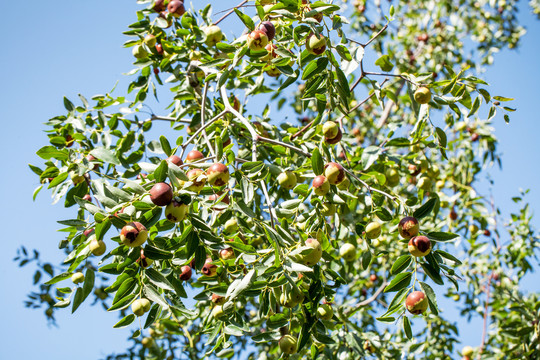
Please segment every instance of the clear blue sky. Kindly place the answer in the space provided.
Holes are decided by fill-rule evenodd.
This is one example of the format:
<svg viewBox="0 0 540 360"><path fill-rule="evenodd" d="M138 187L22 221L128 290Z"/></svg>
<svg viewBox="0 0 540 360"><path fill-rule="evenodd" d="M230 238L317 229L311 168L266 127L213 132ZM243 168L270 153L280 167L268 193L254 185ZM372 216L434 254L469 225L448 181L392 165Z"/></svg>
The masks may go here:
<svg viewBox="0 0 540 360"><path fill-rule="evenodd" d="M26 309L22 304L31 288L32 268L19 269L12 259L21 243L30 249L37 248L45 259L59 263L63 255L56 249L62 234L57 233L57 220L70 218L72 213L59 205L51 206L48 192L42 192L35 203L31 194L39 181L28 169L27 163L40 164L34 152L46 143L43 123L53 116L64 113L62 99L64 95L75 100L79 92L88 97L109 91L119 79L123 88L127 81L120 75L130 70L132 61L131 51L121 46L127 39L122 33L135 18L136 3L132 0L56 1L29 0L23 3L16 1L1 1L0 12L3 16L0 29L3 36L1 56L0 121L3 129L0 145L4 158L0 181L1 218L4 222L2 237L4 260L0 264L0 287L4 295L0 299L3 325L0 329L2 344L2 358L32 359L37 358L77 359L81 360L101 358L108 354L124 350L129 330L113 330L112 326L117 320L116 314L109 314L85 304L72 316L68 310L56 312L59 328L48 327L42 311ZM538 155L540 151L538 105L540 76L539 49L540 24L524 5L519 17L529 30L518 51L504 51L496 56L494 65L483 77L492 85L490 93L517 98L511 106L519 108L507 126L499 116L495 124L503 158L504 172L494 171L496 201L506 209L514 209L510 198L521 188L532 188L528 199L537 210L540 202ZM462 336L479 341L470 342L473 346L479 343L480 324L473 323L468 330L462 327ZM233 6L239 1L221 0L216 5L216 12ZM232 26L232 20L228 20L222 27ZM453 304L442 304L447 310Z"/></svg>

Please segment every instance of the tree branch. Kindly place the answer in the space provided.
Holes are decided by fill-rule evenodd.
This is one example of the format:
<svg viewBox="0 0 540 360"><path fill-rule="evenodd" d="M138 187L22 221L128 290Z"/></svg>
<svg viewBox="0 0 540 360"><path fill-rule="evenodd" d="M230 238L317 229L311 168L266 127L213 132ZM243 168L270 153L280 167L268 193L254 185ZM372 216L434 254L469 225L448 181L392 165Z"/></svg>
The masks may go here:
<svg viewBox="0 0 540 360"><path fill-rule="evenodd" d="M359 303L345 314L346 318L351 316L365 306L376 300L377 300L378 296L383 292L384 288L388 285L388 281L384 281L382 284L375 292L371 297Z"/></svg>
<svg viewBox="0 0 540 360"><path fill-rule="evenodd" d="M248 2L248 0L245 0L241 2L241 3L234 7L219 19L213 24L216 25L217 25L226 18L234 12L234 10L242 6Z"/></svg>

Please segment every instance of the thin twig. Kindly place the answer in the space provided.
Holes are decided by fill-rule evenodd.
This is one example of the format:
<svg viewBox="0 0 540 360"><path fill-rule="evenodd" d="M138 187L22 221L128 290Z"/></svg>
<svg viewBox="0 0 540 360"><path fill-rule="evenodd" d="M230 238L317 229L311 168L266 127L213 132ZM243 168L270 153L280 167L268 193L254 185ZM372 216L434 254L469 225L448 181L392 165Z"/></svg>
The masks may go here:
<svg viewBox="0 0 540 360"><path fill-rule="evenodd" d="M206 133L205 117L206 105L207 95L209 83L210 82L206 82L204 86L202 98L201 113L201 126L203 137L211 154L215 157L215 154L214 150L209 141L208 137Z"/></svg>
<svg viewBox="0 0 540 360"><path fill-rule="evenodd" d="M210 120L210 121L202 126L189 138L185 141L182 145L183 148L187 147L198 135L212 124L217 121L223 116L229 112L227 110L223 110L223 111Z"/></svg>
<svg viewBox="0 0 540 360"><path fill-rule="evenodd" d="M379 36L387 29L388 25L387 23L382 29L369 40L366 44L365 44L361 46L366 47Z"/></svg>
<svg viewBox="0 0 540 360"><path fill-rule="evenodd" d="M259 135L258 140L264 142L285 147L290 149L303 155L307 157L311 157L313 155L312 154L292 145L276 140L260 136Z"/></svg>
<svg viewBox="0 0 540 360"><path fill-rule="evenodd" d="M491 282L493 275L493 271L489 276L487 285L486 294L486 300L483 319L483 324L482 339L478 352L477 359L481 359L481 355L483 351L487 334L488 313L490 298L490 294Z"/></svg>
<svg viewBox="0 0 540 360"><path fill-rule="evenodd" d="M256 131L253 125L241 114L235 109L231 105L228 99L226 90L223 85L220 89L222 99L226 109L242 122L246 127L250 133L252 140L252 161L257 161L257 144L259 136Z"/></svg>
<svg viewBox="0 0 540 360"><path fill-rule="evenodd" d="M300 135L308 129L312 125L315 120L314 118L312 121L311 121L296 133L292 135L291 136L290 138L291 140Z"/></svg>
<svg viewBox="0 0 540 360"><path fill-rule="evenodd" d="M382 128L382 127L386 122L390 114L390 112L395 103L390 99L385 106L385 107L377 125L377 128ZM399 95L403 88L405 83L406 82L402 81L400 86L396 92L396 97L399 96Z"/></svg>
<svg viewBox="0 0 540 360"><path fill-rule="evenodd" d="M345 114L341 116L338 120L338 122L341 122L345 116L349 115L351 113L357 109L364 104L375 95L375 92L374 92L371 94L366 98L362 101L356 105ZM388 80L389 79L386 79L378 86L382 87Z"/></svg>
<svg viewBox="0 0 540 360"><path fill-rule="evenodd" d="M273 211L274 213L274 211L271 200L266 187L266 182L265 184L264 180L260 180L261 188L265 197L266 201L269 211L272 228L275 228L275 223Z"/></svg>
<svg viewBox="0 0 540 360"><path fill-rule="evenodd" d="M383 195L392 200L397 202L398 197L389 194L385 192L369 186L366 182L362 180L354 174L349 170L348 169L344 169L348 174L358 181L365 187L367 188L368 192L376 192Z"/></svg>
<svg viewBox="0 0 540 360"><path fill-rule="evenodd" d="M352 315L363 307L369 304L377 299L379 295L383 292L384 288L389 284L385 280L382 284L375 292L371 297L361 302L360 302L353 308L346 313L345 316L348 317L352 316Z"/></svg>
<svg viewBox="0 0 540 360"><path fill-rule="evenodd" d="M245 0L241 2L241 3L234 7L219 19L213 24L216 25L217 25L223 20L233 13L235 9L236 9L242 6L249 1L247 0Z"/></svg>

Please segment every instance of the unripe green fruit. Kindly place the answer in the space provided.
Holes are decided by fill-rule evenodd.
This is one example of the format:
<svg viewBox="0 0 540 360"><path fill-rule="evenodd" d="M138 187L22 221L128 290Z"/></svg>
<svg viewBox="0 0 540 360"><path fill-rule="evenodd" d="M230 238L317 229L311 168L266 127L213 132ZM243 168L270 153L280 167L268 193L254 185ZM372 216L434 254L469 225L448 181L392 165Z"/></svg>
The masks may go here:
<svg viewBox="0 0 540 360"><path fill-rule="evenodd" d="M286 354L292 354L296 353L297 349L297 339L292 336L287 334L282 337L279 341L279 346L281 351Z"/></svg>
<svg viewBox="0 0 540 360"><path fill-rule="evenodd" d="M333 216L336 212L336 208L335 204L326 202L322 204L321 214L326 217L327 216Z"/></svg>
<svg viewBox="0 0 540 360"><path fill-rule="evenodd" d="M303 292L299 289L295 287L291 289L283 292L280 297L280 301L283 306L288 308L292 308L299 304L303 302L304 298L304 296Z"/></svg>
<svg viewBox="0 0 540 360"><path fill-rule="evenodd" d="M144 39L144 43L150 48L152 48L156 45L157 41L157 40L156 36L152 34L147 34Z"/></svg>
<svg viewBox="0 0 540 360"><path fill-rule="evenodd" d="M422 177L418 179L417 186L418 188L423 190L426 191L430 190L432 186L432 182L431 179L424 177Z"/></svg>
<svg viewBox="0 0 540 360"><path fill-rule="evenodd" d="M139 317L143 315L150 310L151 306L151 304L149 300L144 298L142 299L138 299L133 302L131 306L131 309L134 314Z"/></svg>
<svg viewBox="0 0 540 360"><path fill-rule="evenodd" d="M289 190L294 188L296 186L297 182L297 178L293 171L286 171L281 173L280 173L277 178L278 184L285 189Z"/></svg>
<svg viewBox="0 0 540 360"><path fill-rule="evenodd" d="M470 346L466 346L462 348L461 354L464 356L469 356L469 357L473 355L474 351L474 349Z"/></svg>
<svg viewBox="0 0 540 360"><path fill-rule="evenodd" d="M417 257L423 257L427 255L431 252L431 243L429 239L425 236L415 236L409 240L408 247L409 252L414 256Z"/></svg>
<svg viewBox="0 0 540 360"><path fill-rule="evenodd" d="M102 240L98 240L94 237L91 241L89 245L89 248L93 255L98 256L100 256L104 254L106 250L106 245Z"/></svg>
<svg viewBox="0 0 540 360"><path fill-rule="evenodd" d="M356 259L356 247L352 244L348 243L344 243L341 247L339 251L340 255L345 261L350 262Z"/></svg>
<svg viewBox="0 0 540 360"><path fill-rule="evenodd" d="M321 304L317 309L317 317L320 319L325 320L329 321L328 320L332 319L333 315L333 311L332 307L328 304Z"/></svg>
<svg viewBox="0 0 540 360"><path fill-rule="evenodd" d="M85 279L85 277L83 273L81 272L75 272L71 277L71 281L75 284L83 283Z"/></svg>
<svg viewBox="0 0 540 360"><path fill-rule="evenodd" d="M148 55L148 53L145 48L141 45L135 45L132 50L132 53L135 58L139 59L146 58Z"/></svg>
<svg viewBox="0 0 540 360"><path fill-rule="evenodd" d="M230 218L224 225L224 232L229 233L229 234L232 233L236 232L238 229L238 223L236 219L234 218Z"/></svg>
<svg viewBox="0 0 540 360"><path fill-rule="evenodd" d="M443 180L438 180L435 185L438 190L441 190L445 185L445 181Z"/></svg>
<svg viewBox="0 0 540 360"><path fill-rule="evenodd" d="M221 30L218 26L214 25L212 25L204 29L204 32L206 36L206 40L205 41L206 45L210 46L214 46L215 45L223 39L223 35Z"/></svg>
<svg viewBox="0 0 540 360"><path fill-rule="evenodd" d="M338 135L339 131L339 125L336 123L332 121L328 121L323 124L322 130L323 132L323 136L327 138L334 138Z"/></svg>
<svg viewBox="0 0 540 360"><path fill-rule="evenodd" d="M145 348L151 348L154 344L155 342L153 338L149 337L146 337L141 340L142 347L143 346Z"/></svg>
<svg viewBox="0 0 540 360"><path fill-rule="evenodd" d="M393 168L391 168L386 171L386 185L390 187L394 187L399 184L400 181L400 177L399 172L395 169Z"/></svg>
<svg viewBox="0 0 540 360"><path fill-rule="evenodd" d="M426 296L423 292L419 291L414 291L407 296L405 304L408 311L413 314L418 315L423 313L427 310L428 306L428 300Z"/></svg>
<svg viewBox="0 0 540 360"><path fill-rule="evenodd" d="M315 177L312 183L312 186L314 190L314 193L319 196L323 196L327 194L330 190L330 184L328 180L325 176L320 175Z"/></svg>
<svg viewBox="0 0 540 360"><path fill-rule="evenodd" d="M314 34L312 34L307 38L306 43L306 50L310 53L317 56L323 54L326 49L326 38L321 34L318 36Z"/></svg>
<svg viewBox="0 0 540 360"><path fill-rule="evenodd" d="M338 189L345 191L349 189L350 184L350 180L346 177L345 177L342 182L337 185Z"/></svg>
<svg viewBox="0 0 540 360"><path fill-rule="evenodd" d="M221 305L216 305L212 310L212 317L213 317L218 320L219 320L223 319L225 315L223 309Z"/></svg>
<svg viewBox="0 0 540 360"><path fill-rule="evenodd" d="M78 175L77 173L73 172L71 172L70 175L70 177L74 185L77 185L85 181L85 179L83 175Z"/></svg>
<svg viewBox="0 0 540 360"><path fill-rule="evenodd" d="M469 226L469 230L472 236L476 235L479 229L478 225L472 224Z"/></svg>
<svg viewBox="0 0 540 360"><path fill-rule="evenodd" d="M322 247L318 240L312 238L308 238L305 245L312 248L314 250L312 250L307 254L303 256L302 262L307 266L313 266L318 263L322 256Z"/></svg>
<svg viewBox="0 0 540 360"><path fill-rule="evenodd" d="M381 234L382 230L381 225L377 222L371 222L365 227L366 237L369 239L373 239L378 238Z"/></svg>
<svg viewBox="0 0 540 360"><path fill-rule="evenodd" d="M420 104L426 104L430 102L431 98L431 92L429 88L425 87L420 87L415 91L414 96L415 101L419 103Z"/></svg>

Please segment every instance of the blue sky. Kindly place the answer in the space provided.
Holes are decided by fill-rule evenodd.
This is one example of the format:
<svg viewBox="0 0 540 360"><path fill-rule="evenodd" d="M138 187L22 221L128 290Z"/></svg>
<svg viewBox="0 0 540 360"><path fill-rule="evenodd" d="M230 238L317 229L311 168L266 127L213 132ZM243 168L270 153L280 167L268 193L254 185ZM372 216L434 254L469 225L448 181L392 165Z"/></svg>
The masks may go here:
<svg viewBox="0 0 540 360"><path fill-rule="evenodd" d="M118 317L84 304L73 316L68 310L57 312L58 328L48 326L42 311L25 309L23 303L31 287L33 271L28 267L21 270L12 260L21 244L40 251L44 259L59 263L63 255L56 249L62 234L57 232L57 220L71 217L72 211L57 205L51 207L49 195L44 190L33 203L32 194L39 181L28 169L27 163L40 164L34 152L46 143L43 123L53 116L64 113L62 98L66 96L75 100L79 92L87 97L108 91L121 79L120 88L128 82L120 75L131 70L132 52L121 45L128 39L122 33L135 18L136 2L131 0L58 1L52 2L29 0L22 5L16 1L0 2L0 11L4 16L0 26L3 36L1 57L0 120L3 129L0 147L4 156L2 175L0 179L1 218L5 224L2 238L5 259L0 264L0 287L5 295L0 298L0 304L4 312L0 336L3 340L2 357L25 359L41 357L95 359L124 350L129 331L111 329ZM500 151L503 155L503 171L492 171L496 184L494 188L495 199L506 212L515 208L509 197L516 195L519 188L532 189L528 199L534 210L540 202L538 154L540 154L538 104L540 76L539 55L540 21L536 21L524 4L519 17L528 30L519 50L502 52L495 57L495 66L490 68L484 77L491 85L490 93L515 98L511 106L519 109L512 115L510 125L506 125L500 116L494 123L500 143ZM470 345L479 344L480 323L462 329L462 336L475 340ZM220 0L215 12L232 7L237 1ZM223 23L223 27L236 26L234 18Z"/></svg>

